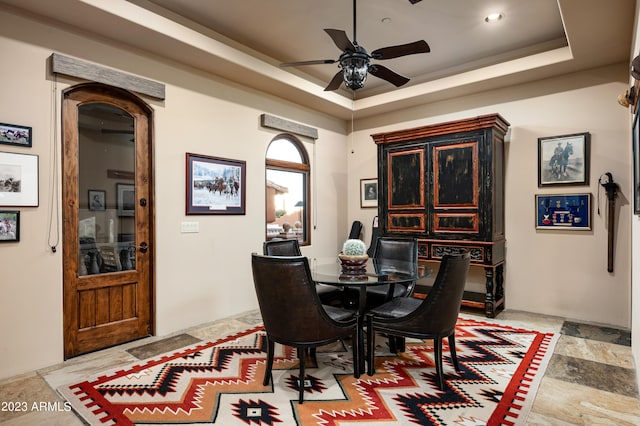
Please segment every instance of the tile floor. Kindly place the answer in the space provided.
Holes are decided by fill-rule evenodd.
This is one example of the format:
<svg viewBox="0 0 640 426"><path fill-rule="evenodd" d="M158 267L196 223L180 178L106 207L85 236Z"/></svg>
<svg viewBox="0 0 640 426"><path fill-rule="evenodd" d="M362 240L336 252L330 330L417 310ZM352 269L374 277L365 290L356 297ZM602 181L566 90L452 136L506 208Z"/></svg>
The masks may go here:
<svg viewBox="0 0 640 426"><path fill-rule="evenodd" d="M631 353L629 332L621 330L566 321L560 318L506 310L493 319L488 320L476 312L465 312L461 315L491 322L561 334L548 368L543 378L531 412L527 421L527 425L640 425L640 403L634 363ZM69 410L54 390L60 385L83 380L90 375L131 363L185 346L201 340L210 340L243 330L261 322L259 311L253 311L245 314L197 327L163 338L151 337L75 358L54 366L0 381L0 403L26 401L27 411L0 411L0 424L5 425L43 425L54 426L83 425L82 421Z"/></svg>

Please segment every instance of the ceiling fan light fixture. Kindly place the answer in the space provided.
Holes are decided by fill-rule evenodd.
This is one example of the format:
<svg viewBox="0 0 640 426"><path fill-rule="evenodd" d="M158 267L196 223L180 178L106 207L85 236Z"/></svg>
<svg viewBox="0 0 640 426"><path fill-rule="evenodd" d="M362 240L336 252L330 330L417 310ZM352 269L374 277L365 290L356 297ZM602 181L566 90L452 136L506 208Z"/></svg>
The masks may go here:
<svg viewBox="0 0 640 426"><path fill-rule="evenodd" d="M342 69L342 73L344 82L347 87L352 90L356 90L364 87L367 76L369 64L369 55L357 52L345 55L340 59L340 64Z"/></svg>
<svg viewBox="0 0 640 426"><path fill-rule="evenodd" d="M324 30L342 52L338 60L328 59L282 63L280 67L338 63L338 70L324 90L331 91L339 89L343 83L350 89L354 91L363 88L368 74L369 73L398 87L402 86L410 81L410 79L397 73L386 67L374 63L370 65L370 60L386 60L410 55L430 52L430 46L423 40L376 49L370 54L356 42L356 0L353 0L353 41L351 41L344 30L325 28ZM384 18L382 22L391 21L391 18ZM414 3L421 0L410 1Z"/></svg>

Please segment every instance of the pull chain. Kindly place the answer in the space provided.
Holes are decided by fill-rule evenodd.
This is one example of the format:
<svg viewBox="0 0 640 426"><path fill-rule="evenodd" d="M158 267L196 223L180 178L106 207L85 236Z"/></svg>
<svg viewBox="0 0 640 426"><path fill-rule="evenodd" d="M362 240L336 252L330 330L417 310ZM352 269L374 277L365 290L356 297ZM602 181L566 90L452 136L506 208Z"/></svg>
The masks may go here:
<svg viewBox="0 0 640 426"><path fill-rule="evenodd" d="M58 189L58 144L57 121L57 73L54 73L54 78L52 82L52 107L51 105L52 115L51 132L52 136L51 151L52 149L51 162L50 215L49 219L48 242L52 253L56 253L60 238L59 233Z"/></svg>

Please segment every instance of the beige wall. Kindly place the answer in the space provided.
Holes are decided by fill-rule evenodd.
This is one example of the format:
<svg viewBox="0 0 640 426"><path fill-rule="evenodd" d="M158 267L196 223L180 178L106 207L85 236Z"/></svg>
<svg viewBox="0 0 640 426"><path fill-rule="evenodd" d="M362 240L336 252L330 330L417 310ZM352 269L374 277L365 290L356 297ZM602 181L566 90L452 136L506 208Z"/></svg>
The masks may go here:
<svg viewBox="0 0 640 426"><path fill-rule="evenodd" d="M353 146L354 154L349 155L349 217L370 225L375 209L361 209L359 205L359 179L376 177L376 147L369 135L377 133L499 112L511 125L510 139L506 144L505 160L507 260L506 264L505 287L507 308L555 315L571 319L612 325L627 328L631 326L630 247L630 205L631 193L629 167L629 111L617 104L617 96L627 88L627 65L616 66L587 71L569 76L433 104L363 121L354 136ZM591 132L591 173L590 186L537 188L537 137L586 132ZM581 193L592 193L592 231L539 231L535 229L535 194ZM600 193L602 217L597 215L598 177L608 171L621 186L617 209L615 271L607 273L607 238L604 191ZM472 273L472 288L482 289L484 285L483 271L476 268Z"/></svg>
<svg viewBox="0 0 640 426"><path fill-rule="evenodd" d="M631 249L632 259L632 296L632 314L632 350L637 367L640 357L640 297L637 296L640 294L640 262L637 255L640 251L640 216L633 215L631 220L632 224L632 230L631 234L632 242ZM636 10L634 26L634 35L633 39L631 57L634 58L640 54L640 24L638 19L640 15L640 2L636 2ZM636 368L636 374L640 383L640 369ZM632 166L630 163L629 168L631 176L633 176ZM633 155L631 148L628 155ZM633 200L632 196L628 197ZM634 79L630 78L630 82Z"/></svg>
<svg viewBox="0 0 640 426"><path fill-rule="evenodd" d="M117 46L111 46L0 11L0 51L5 59L0 70L0 121L33 127L33 147L29 149L2 145L0 151L39 155L39 207L21 208L21 242L0 245L0 262L2 266L0 308L0 379L62 361L62 245L53 253L50 248L61 230L49 231L50 218L60 211L60 175L53 176L53 162L60 169L60 141L53 136L60 132L59 111L61 91L78 82L60 76L56 82L48 71L48 58L54 51L166 83L166 101L146 99L154 108L155 132L154 149L156 213L156 333L162 335L258 307L250 271L250 252L261 252L265 221L265 183L264 154L276 131L260 127L260 114L266 113L318 128L318 141L301 137L313 166L312 179L317 181L317 192L312 197L312 246L303 248L305 255L316 256L336 253L347 233L346 189L342 183L346 180L345 123L204 74L153 58L140 57ZM185 216L185 152L244 160L247 166L246 216ZM181 221L198 221L200 230L197 234L180 234ZM51 203L53 186L59 188L53 195L57 200Z"/></svg>
<svg viewBox="0 0 640 426"><path fill-rule="evenodd" d="M365 223L365 239L370 238L370 224L376 210L359 208L359 179L376 177L376 150L369 134L496 112L502 114L512 125L506 156L506 201L508 256L506 283L507 307L624 327L631 327L630 233L629 112L617 105L616 98L627 86L627 64L601 69L484 94L478 94L360 121L353 137L344 135L348 124L191 69L68 32L0 11L0 49L5 60L0 70L0 121L34 127L34 141L31 149L2 146L0 150L38 155L40 160L40 206L35 208L21 208L21 242L0 245L1 274L0 323L0 379L62 361L62 246L54 254L50 249L60 229L49 230L50 218L59 213L60 176L52 174L60 165L59 119L60 91L78 82L60 76L55 82L46 67L51 53L58 52L166 83L167 101L147 100L154 108L155 132L154 150L156 213L156 332L162 335L257 307L249 268L249 253L261 250L265 220L264 153L276 132L259 127L259 114L267 113L318 128L319 140L302 139L309 152L312 166L312 246L303 248L305 256L327 256L337 252L353 219ZM593 231L568 234L534 230L534 193L565 193L565 189L537 189L537 137L589 131L592 136L590 185L566 190L593 193ZM246 216L184 216L186 151L247 161ZM595 213L598 176L609 170L620 184L615 274L606 273L606 220ZM199 221L199 234L180 234L181 221ZM482 285L482 275L474 274L475 285Z"/></svg>

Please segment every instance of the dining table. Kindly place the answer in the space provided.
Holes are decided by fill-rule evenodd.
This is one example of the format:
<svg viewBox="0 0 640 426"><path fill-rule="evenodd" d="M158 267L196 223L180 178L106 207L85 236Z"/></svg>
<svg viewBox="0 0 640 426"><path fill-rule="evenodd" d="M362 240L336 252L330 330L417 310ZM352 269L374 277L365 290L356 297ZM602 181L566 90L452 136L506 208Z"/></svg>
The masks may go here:
<svg viewBox="0 0 640 426"><path fill-rule="evenodd" d="M367 288L385 285L389 285L386 299L390 300L393 294L395 285L419 280L429 276L432 270L424 260L416 263L407 262L394 259L374 258L369 258L360 270L355 271L351 268L345 268L337 257L332 258L310 258L310 265L312 278L316 284L336 286L358 290L358 298L357 305L359 334L361 338L361 345L363 341L364 318L367 312ZM360 371L364 371L364 357L362 357Z"/></svg>

